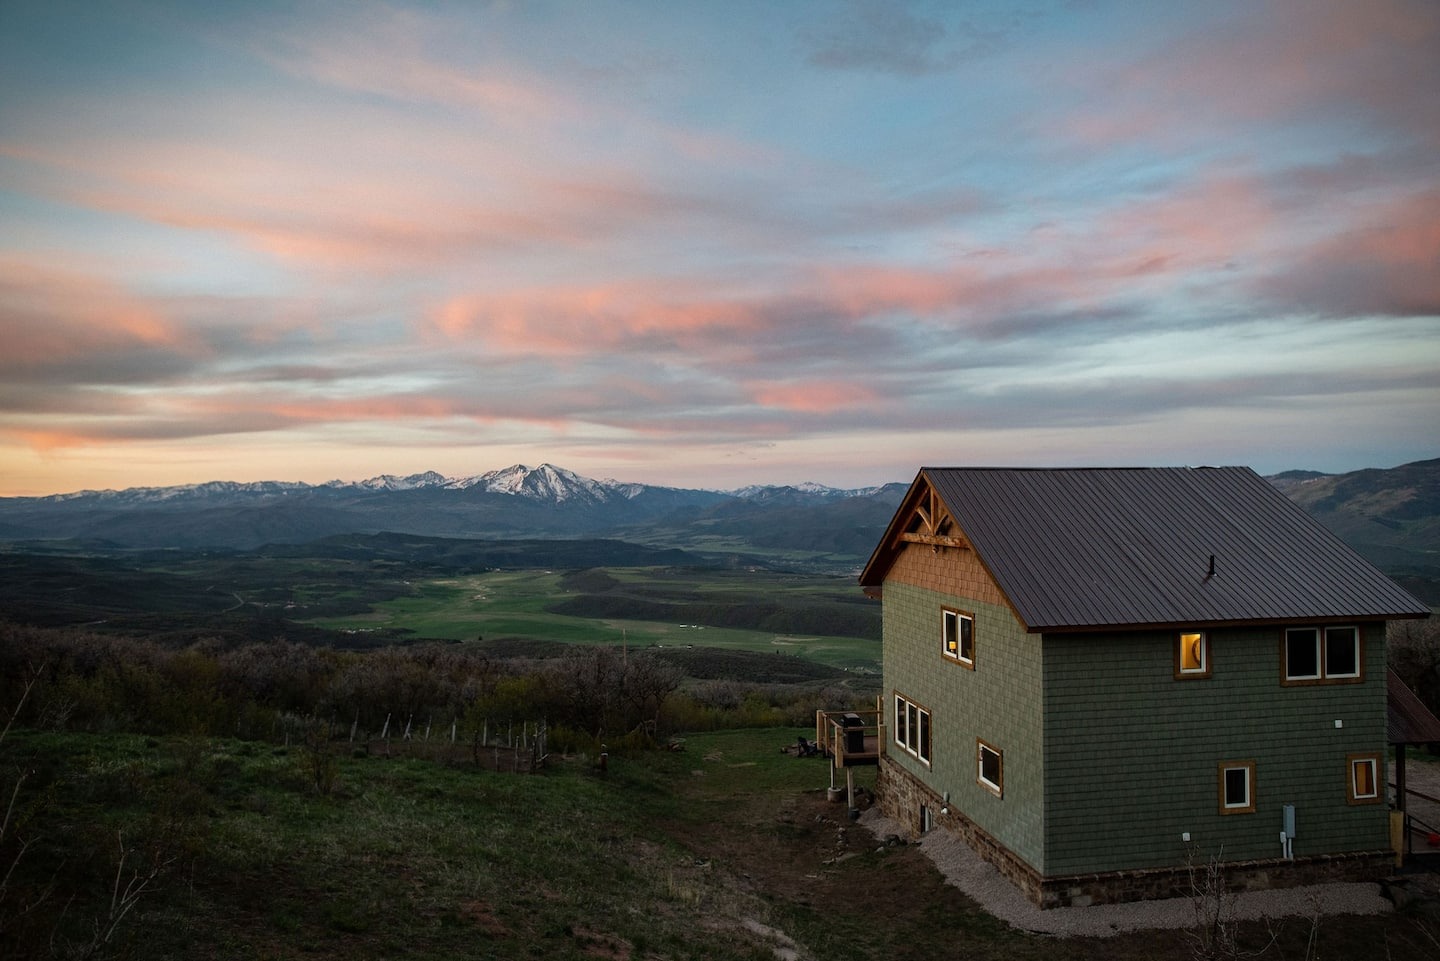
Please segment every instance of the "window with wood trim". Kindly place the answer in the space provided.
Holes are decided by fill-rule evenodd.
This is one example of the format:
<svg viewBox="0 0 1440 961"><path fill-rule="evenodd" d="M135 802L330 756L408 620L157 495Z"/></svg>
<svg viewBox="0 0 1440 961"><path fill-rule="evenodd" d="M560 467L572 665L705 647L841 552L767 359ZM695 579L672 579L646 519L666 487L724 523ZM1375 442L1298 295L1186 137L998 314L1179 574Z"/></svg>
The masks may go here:
<svg viewBox="0 0 1440 961"><path fill-rule="evenodd" d="M1363 648L1359 628L1352 626L1322 628L1307 627L1285 629L1282 641L1282 683L1289 685L1333 683L1355 683L1363 680Z"/></svg>
<svg viewBox="0 0 1440 961"><path fill-rule="evenodd" d="M998 797L1003 797L1003 753L977 737L977 782Z"/></svg>
<svg viewBox="0 0 1440 961"><path fill-rule="evenodd" d="M1379 754L1356 754L1347 756L1348 778L1347 801L1351 804L1371 804L1381 802L1384 798L1380 780L1382 769Z"/></svg>
<svg viewBox="0 0 1440 961"><path fill-rule="evenodd" d="M1220 762L1218 774L1219 813L1223 815L1251 813L1255 812L1255 761Z"/></svg>
<svg viewBox="0 0 1440 961"><path fill-rule="evenodd" d="M1174 675L1176 679L1189 678L1207 678L1211 676L1209 637L1205 632L1188 631L1178 633L1174 654Z"/></svg>
<svg viewBox="0 0 1440 961"><path fill-rule="evenodd" d="M942 655L973 670L975 666L975 620L973 614L945 607L942 611Z"/></svg>
<svg viewBox="0 0 1440 961"><path fill-rule="evenodd" d="M931 717L929 711L897 692L894 698L895 709L894 740L896 745L927 765L931 762Z"/></svg>

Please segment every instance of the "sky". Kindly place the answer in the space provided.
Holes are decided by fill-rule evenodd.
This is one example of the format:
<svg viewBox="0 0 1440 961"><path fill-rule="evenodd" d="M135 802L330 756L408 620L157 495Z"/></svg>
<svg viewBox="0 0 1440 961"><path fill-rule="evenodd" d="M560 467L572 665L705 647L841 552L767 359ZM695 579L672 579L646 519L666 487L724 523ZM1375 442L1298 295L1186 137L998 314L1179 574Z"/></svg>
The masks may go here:
<svg viewBox="0 0 1440 961"><path fill-rule="evenodd" d="M1208 0L1204 3L1012 2L378 2L201 4L142 0L0 0L0 497L227 480L328 481L435 470L452 477L547 461L592 477L707 489L811 481L844 488L911 479L920 466L1250 465L1261 472L1379 468L1440 456L1440 5L1431 0Z"/></svg>

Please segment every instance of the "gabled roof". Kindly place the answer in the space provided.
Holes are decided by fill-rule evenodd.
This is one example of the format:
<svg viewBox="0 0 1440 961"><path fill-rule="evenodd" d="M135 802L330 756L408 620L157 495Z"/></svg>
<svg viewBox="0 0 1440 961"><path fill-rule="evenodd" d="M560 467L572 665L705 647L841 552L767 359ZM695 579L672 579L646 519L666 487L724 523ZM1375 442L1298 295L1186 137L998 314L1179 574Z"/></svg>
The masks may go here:
<svg viewBox="0 0 1440 961"><path fill-rule="evenodd" d="M934 545L936 550L972 549L1029 631L1296 621L1344 618L1428 617L1429 608L1404 591L1248 467L1216 468L1100 468L1054 469L922 468L860 577L862 586L878 587L908 541Z"/></svg>

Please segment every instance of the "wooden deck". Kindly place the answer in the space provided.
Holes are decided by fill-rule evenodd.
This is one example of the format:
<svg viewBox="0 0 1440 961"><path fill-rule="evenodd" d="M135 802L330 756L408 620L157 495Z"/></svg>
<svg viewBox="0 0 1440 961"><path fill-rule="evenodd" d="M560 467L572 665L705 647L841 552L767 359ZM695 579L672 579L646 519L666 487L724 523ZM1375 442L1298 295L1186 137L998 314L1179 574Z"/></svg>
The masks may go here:
<svg viewBox="0 0 1440 961"><path fill-rule="evenodd" d="M837 768L877 765L884 748L885 729L881 712L877 709L868 711L834 712L816 711L816 743Z"/></svg>

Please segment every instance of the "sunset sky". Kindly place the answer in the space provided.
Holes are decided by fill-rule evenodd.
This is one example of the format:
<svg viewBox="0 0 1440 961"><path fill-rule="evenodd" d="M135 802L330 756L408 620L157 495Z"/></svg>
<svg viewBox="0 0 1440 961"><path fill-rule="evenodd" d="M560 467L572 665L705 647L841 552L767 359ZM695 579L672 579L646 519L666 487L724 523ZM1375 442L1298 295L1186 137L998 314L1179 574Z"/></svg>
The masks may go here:
<svg viewBox="0 0 1440 961"><path fill-rule="evenodd" d="M1250 465L1264 473L1299 467L1335 472L1440 457L1440 4L1432 0L1308 0L1141 4L1094 2L841 2L153 3L146 0L0 0L0 496L227 480L351 480L432 469L454 476L545 460L594 477L702 488L813 481L844 487L910 479L920 465Z"/></svg>

